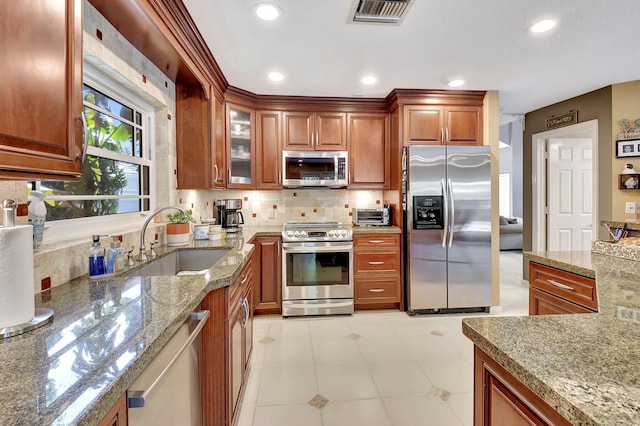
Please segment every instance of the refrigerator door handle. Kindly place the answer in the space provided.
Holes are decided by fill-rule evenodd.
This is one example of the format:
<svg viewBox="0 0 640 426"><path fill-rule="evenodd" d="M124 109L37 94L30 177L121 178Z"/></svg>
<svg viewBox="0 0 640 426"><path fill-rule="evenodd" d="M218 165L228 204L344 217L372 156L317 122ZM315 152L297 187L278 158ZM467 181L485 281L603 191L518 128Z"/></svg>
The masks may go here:
<svg viewBox="0 0 640 426"><path fill-rule="evenodd" d="M447 190L448 196L447 196L449 203L449 218L448 222L449 224L449 228L448 247L451 247L452 245L454 230L455 205L454 201L452 185L451 179L448 179L447 184Z"/></svg>
<svg viewBox="0 0 640 426"><path fill-rule="evenodd" d="M445 180L441 178L441 186L443 197L444 219L443 229L442 234L442 247L446 249L446 242L449 231L449 206L447 189L445 185Z"/></svg>

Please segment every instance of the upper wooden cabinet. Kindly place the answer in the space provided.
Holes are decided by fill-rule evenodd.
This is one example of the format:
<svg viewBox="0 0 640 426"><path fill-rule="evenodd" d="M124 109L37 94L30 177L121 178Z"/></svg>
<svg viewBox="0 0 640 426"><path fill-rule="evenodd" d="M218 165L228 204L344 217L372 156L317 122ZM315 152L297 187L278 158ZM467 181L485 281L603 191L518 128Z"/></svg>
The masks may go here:
<svg viewBox="0 0 640 426"><path fill-rule="evenodd" d="M277 111L257 111L256 116L256 189L282 189L282 179L281 132L281 112Z"/></svg>
<svg viewBox="0 0 640 426"><path fill-rule="evenodd" d="M213 180L213 188L225 188L227 183L226 178L226 157L225 134L225 117L224 100L222 95L216 95L212 101L214 107L212 113L213 131L212 148Z"/></svg>
<svg viewBox="0 0 640 426"><path fill-rule="evenodd" d="M349 181L349 187L389 188L390 180L390 156L389 133L389 115L384 113L348 113L348 120Z"/></svg>
<svg viewBox="0 0 640 426"><path fill-rule="evenodd" d="M227 187L230 188L244 188L251 189L255 188L254 174L255 158L255 135L254 133L255 113L254 109L238 105L227 103Z"/></svg>
<svg viewBox="0 0 640 426"><path fill-rule="evenodd" d="M347 143L346 114L339 112L285 112L283 115L284 127L284 137L283 150L323 150L328 151L343 150L347 150Z"/></svg>
<svg viewBox="0 0 640 426"><path fill-rule="evenodd" d="M0 2L0 51L2 55L2 69L0 76L0 179L36 179L40 178L71 179L81 178L82 172L81 158L83 149L82 122L82 0L61 0L50 2Z"/></svg>
<svg viewBox="0 0 640 426"><path fill-rule="evenodd" d="M405 115L404 119L405 125L405 143L415 143L441 145L482 145L482 106L442 106L420 105L408 105L405 109Z"/></svg>

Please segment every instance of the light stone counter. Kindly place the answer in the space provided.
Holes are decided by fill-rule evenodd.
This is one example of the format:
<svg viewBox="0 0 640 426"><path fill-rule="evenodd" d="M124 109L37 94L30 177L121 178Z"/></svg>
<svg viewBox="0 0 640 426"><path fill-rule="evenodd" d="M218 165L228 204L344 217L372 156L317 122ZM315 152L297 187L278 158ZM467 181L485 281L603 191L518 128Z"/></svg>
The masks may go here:
<svg viewBox="0 0 640 426"><path fill-rule="evenodd" d="M0 341L0 425L95 425L133 382L210 291L229 286L240 272L254 247L247 242L257 236L279 236L283 226L244 227L241 234L218 241L198 240L187 246L172 248L158 247L158 258L178 249L229 250L208 275L189 275L177 277L129 277L123 276L141 267L139 263L110 279L94 282L83 276L36 296L36 306L54 309L54 322L35 331ZM396 233L400 232L398 227L353 227L355 234Z"/></svg>
<svg viewBox="0 0 640 426"><path fill-rule="evenodd" d="M467 318L463 320L463 332L480 348L573 424L588 425L640 425L640 299L640 262L598 254L587 257L584 252L572 253L524 253L530 260L589 276L595 276L600 312L591 314L554 315L540 316Z"/></svg>
<svg viewBox="0 0 640 426"><path fill-rule="evenodd" d="M128 277L120 276L96 282L81 277L36 296L36 306L54 309L53 323L35 331L0 341L0 424L4 426L13 425L95 425L125 391L209 292L231 285L254 248L248 243L254 236L280 235L281 226L252 229L245 228L241 236L218 241L194 241L190 246L158 249L159 257L180 247L229 251L208 274L176 277Z"/></svg>

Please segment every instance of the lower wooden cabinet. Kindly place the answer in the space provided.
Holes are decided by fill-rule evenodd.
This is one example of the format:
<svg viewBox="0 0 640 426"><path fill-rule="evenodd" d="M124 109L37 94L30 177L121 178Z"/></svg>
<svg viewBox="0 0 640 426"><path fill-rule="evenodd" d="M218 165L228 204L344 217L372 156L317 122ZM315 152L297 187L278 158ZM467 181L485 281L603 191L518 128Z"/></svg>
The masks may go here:
<svg viewBox="0 0 640 426"><path fill-rule="evenodd" d="M233 425L247 376L247 369L252 351L253 331L253 290L255 275L255 259L251 256L234 282L228 287L212 291L204 298L201 304L202 308L211 311L211 317L203 329L202 360L202 371L203 425Z"/></svg>
<svg viewBox="0 0 640 426"><path fill-rule="evenodd" d="M565 419L548 404L529 389L478 347L474 347L474 425L503 425L507 426L532 425L555 425L562 426L571 424Z"/></svg>
<svg viewBox="0 0 640 426"><path fill-rule="evenodd" d="M536 263L530 261L529 268L529 282L530 286L529 297L529 315L581 313L591 313L597 311L597 299L595 283L594 279Z"/></svg>
<svg viewBox="0 0 640 426"><path fill-rule="evenodd" d="M256 278L254 282L254 312L256 315L267 314L281 314L282 290L282 268L281 245L281 237L256 237L252 242L255 246L255 251L254 256L257 267Z"/></svg>
<svg viewBox="0 0 640 426"><path fill-rule="evenodd" d="M126 391L117 401L102 419L98 422L97 426L128 426L127 407L127 396Z"/></svg>
<svg viewBox="0 0 640 426"><path fill-rule="evenodd" d="M354 235L354 303L356 309L400 308L401 299L401 268L400 245L400 234L367 234L365 235Z"/></svg>

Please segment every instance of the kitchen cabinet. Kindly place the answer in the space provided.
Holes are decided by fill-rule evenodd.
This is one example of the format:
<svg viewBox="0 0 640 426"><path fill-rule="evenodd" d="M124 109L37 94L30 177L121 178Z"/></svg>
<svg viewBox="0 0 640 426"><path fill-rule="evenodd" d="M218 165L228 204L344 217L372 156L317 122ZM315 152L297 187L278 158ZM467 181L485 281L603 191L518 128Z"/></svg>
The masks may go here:
<svg viewBox="0 0 640 426"><path fill-rule="evenodd" d="M533 262L529 262L529 282L530 286L529 299L529 314L534 315L596 312L598 308L595 282L593 278L586 277Z"/></svg>
<svg viewBox="0 0 640 426"><path fill-rule="evenodd" d="M252 333L253 327L253 293L252 288L254 284L254 259L252 258L245 266L236 281L231 285L231 294L229 302L229 323L228 368L227 372L229 397L229 406L228 411L230 415L228 424L233 424L239 407L239 403L244 387L249 359L251 354L253 337Z"/></svg>
<svg viewBox="0 0 640 426"><path fill-rule="evenodd" d="M284 137L283 150L318 150L331 151L346 150L347 146L346 113L338 112L283 112Z"/></svg>
<svg viewBox="0 0 640 426"><path fill-rule="evenodd" d="M0 179L20 180L50 178L57 179L79 179L82 174L83 133L82 100L82 0L60 0L53 2L0 2L0 49L3 63L0 81L0 158Z"/></svg>
<svg viewBox="0 0 640 426"><path fill-rule="evenodd" d="M97 426L127 426L128 422L127 413L127 396L125 392L116 402L105 415L97 424Z"/></svg>
<svg viewBox="0 0 640 426"><path fill-rule="evenodd" d="M376 234L354 235L354 303L356 309L400 308L401 299L401 267L400 244L400 234Z"/></svg>
<svg viewBox="0 0 640 426"><path fill-rule="evenodd" d="M222 96L209 85L186 85L178 84L176 88L176 133L177 181L178 189L202 189L223 188L226 182L225 171L224 110ZM205 91L210 92L207 97Z"/></svg>
<svg viewBox="0 0 640 426"><path fill-rule="evenodd" d="M508 372L482 350L475 346L474 351L474 425L508 425L512 426L525 425L567 425L571 424L549 405Z"/></svg>
<svg viewBox="0 0 640 426"><path fill-rule="evenodd" d="M257 111L256 114L256 189L282 189L282 177L281 132L281 112L277 111Z"/></svg>
<svg viewBox="0 0 640 426"><path fill-rule="evenodd" d="M228 103L227 106L227 176L227 188L240 188L255 189L254 175L255 165L255 136L254 132L255 114L255 109Z"/></svg>
<svg viewBox="0 0 640 426"><path fill-rule="evenodd" d="M388 189L390 184L390 156L389 133L389 115L385 113L349 113L347 117L348 123L348 134L347 143L349 155L349 188L375 188Z"/></svg>
<svg viewBox="0 0 640 426"><path fill-rule="evenodd" d="M244 387L248 365L252 351L253 329L253 289L255 277L255 258L253 253L247 260L240 273L230 286L211 291L202 301L200 308L211 312L211 316L203 328L202 357L202 371L203 425L232 425Z"/></svg>
<svg viewBox="0 0 640 426"><path fill-rule="evenodd" d="M262 314L281 314L282 292L282 268L281 245L281 237L257 237L252 242L255 246L255 260L258 267L256 277L254 288L254 313L259 315Z"/></svg>
<svg viewBox="0 0 640 426"><path fill-rule="evenodd" d="M436 145L482 145L482 106L442 106L420 105L406 105L404 112L404 125L405 143Z"/></svg>

